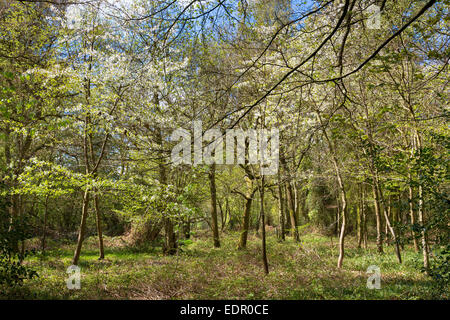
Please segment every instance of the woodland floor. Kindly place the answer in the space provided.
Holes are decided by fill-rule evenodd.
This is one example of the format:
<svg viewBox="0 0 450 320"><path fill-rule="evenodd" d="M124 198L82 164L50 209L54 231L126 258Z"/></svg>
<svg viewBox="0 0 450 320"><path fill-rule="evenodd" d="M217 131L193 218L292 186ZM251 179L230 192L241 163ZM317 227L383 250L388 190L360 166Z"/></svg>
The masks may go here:
<svg viewBox="0 0 450 320"><path fill-rule="evenodd" d="M346 241L346 252L343 270L336 268L338 252L336 240L315 234L304 235L302 248L290 239L280 244L272 233L268 238L268 254L270 273L267 277L263 275L260 248L260 239L253 235L249 237L248 250L236 251L238 234L221 235L222 248L212 248L212 240L204 235L196 235L182 247L182 251L175 256L164 256L159 247L138 249L129 247L118 237L105 239L105 260L99 262L95 236L86 239L79 264L82 276L80 290L70 290L66 288L67 268L71 263L74 244L51 246L45 256L37 255L27 258L26 263L39 272L39 278L25 281L21 288L0 288L0 299L226 299L433 299L432 281L420 271L420 256L407 246L402 254L404 261L401 266L397 263L392 246L386 247L383 255L378 255L372 242L367 250L357 248L354 239L350 238ZM365 286L369 276L366 271L371 264L381 268L381 290L370 290Z"/></svg>

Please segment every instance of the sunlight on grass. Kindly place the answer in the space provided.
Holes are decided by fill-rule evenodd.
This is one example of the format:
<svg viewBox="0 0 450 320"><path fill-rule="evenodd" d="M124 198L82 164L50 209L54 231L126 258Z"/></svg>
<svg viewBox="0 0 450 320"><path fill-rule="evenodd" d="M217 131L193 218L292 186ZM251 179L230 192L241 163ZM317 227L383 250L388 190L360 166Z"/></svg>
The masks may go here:
<svg viewBox="0 0 450 320"><path fill-rule="evenodd" d="M28 258L26 263L37 270L41 277L25 282L22 288L8 289L0 295L1 298L58 299L323 299L425 299L432 297L432 285L430 279L419 272L417 268L420 258L410 247L402 252L404 264L398 265L391 246L386 249L386 254L379 255L373 247L366 251L357 248L353 240L348 240L344 268L340 270L336 268L337 251L335 238L332 245L330 239L316 234L303 235L301 246L290 239L281 244L275 237L268 237L268 250L270 273L267 277L263 275L260 254L260 238L250 235L247 250L235 250L239 234L228 234L222 238L222 248L212 249L211 239L198 239L182 246L180 252L174 256L163 256L159 247L140 252L124 247L114 247L106 249L106 259L99 261L94 241L88 241L79 263L82 275L80 290L69 290L66 286L66 269L71 263L73 247L67 246ZM365 271L369 265L378 265L381 270L382 286L381 290L369 290L366 286L368 276Z"/></svg>

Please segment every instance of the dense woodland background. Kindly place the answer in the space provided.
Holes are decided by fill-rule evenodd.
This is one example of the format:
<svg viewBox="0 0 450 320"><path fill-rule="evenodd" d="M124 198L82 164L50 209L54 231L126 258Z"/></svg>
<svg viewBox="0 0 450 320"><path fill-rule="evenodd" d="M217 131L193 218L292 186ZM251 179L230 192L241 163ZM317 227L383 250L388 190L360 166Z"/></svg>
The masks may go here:
<svg viewBox="0 0 450 320"><path fill-rule="evenodd" d="M449 277L449 67L449 1L386 0L304 1L218 1L104 1L4 1L0 2L0 281L2 298L319 298L434 298L448 299ZM224 165L220 164L172 165L170 155L176 142L167 139L176 128L190 129L194 121L202 121L204 129L280 129L279 171L276 175L261 176L259 164ZM80 264L84 279L82 291L72 292L65 288L66 267ZM369 265L380 266L385 291L365 288ZM381 28L372 28L371 4L380 7Z"/></svg>

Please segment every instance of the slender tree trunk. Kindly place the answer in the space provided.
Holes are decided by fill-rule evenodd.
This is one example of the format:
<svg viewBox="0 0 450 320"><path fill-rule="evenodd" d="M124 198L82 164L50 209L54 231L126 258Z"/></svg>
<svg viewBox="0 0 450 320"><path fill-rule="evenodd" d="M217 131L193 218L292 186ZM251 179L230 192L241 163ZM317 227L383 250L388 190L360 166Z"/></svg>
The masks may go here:
<svg viewBox="0 0 450 320"><path fill-rule="evenodd" d="M82 213L78 236L77 245L75 250L73 259L72 264L77 266L80 257L82 246L84 239L86 227L86 222L88 214L90 195L89 187L87 185L83 196L82 209ZM87 113L84 118L83 150L84 159L85 165L85 175L87 176L91 173L89 155L89 137L90 117ZM90 80L86 78L85 89L86 93L85 94L86 103L89 104L90 90ZM91 68L89 65L89 69ZM91 159L92 161L95 159ZM92 148L92 142L91 145Z"/></svg>
<svg viewBox="0 0 450 320"><path fill-rule="evenodd" d="M285 195L283 199L284 203L284 214L285 230L286 233L286 230L290 230L291 228L291 224L289 212L289 208L287 196L288 191L287 190L287 185L285 182L284 187L284 195Z"/></svg>
<svg viewBox="0 0 450 320"><path fill-rule="evenodd" d="M229 202L228 198L225 198L225 208L223 216L223 221L221 226L221 230L222 232L224 231L226 226L228 222L229 212Z"/></svg>
<svg viewBox="0 0 450 320"><path fill-rule="evenodd" d="M268 265L266 247L266 241L265 222L264 201L264 177L263 175L261 179L260 196L260 207L261 213L262 233L262 257L264 268L265 275L269 273L269 269Z"/></svg>
<svg viewBox="0 0 450 320"><path fill-rule="evenodd" d="M245 199L245 205L244 209L243 222L242 231L240 235L240 238L238 248L241 249L247 248L246 247L248 234L250 214L252 201L251 195L250 197Z"/></svg>
<svg viewBox="0 0 450 320"><path fill-rule="evenodd" d="M363 185L359 185L358 189L359 201L357 207L357 226L358 244L358 248L361 248L364 241L365 234L363 233L365 232L364 227L365 223L364 204L364 187Z"/></svg>
<svg viewBox="0 0 450 320"><path fill-rule="evenodd" d="M363 185L362 196L362 207L361 205L362 218L363 224L362 222L363 238L364 248L367 249L368 239L367 223L366 204L365 206L366 192L364 187Z"/></svg>
<svg viewBox="0 0 450 320"><path fill-rule="evenodd" d="M19 199L17 194L12 194L10 200L11 198L10 217L10 221L9 232L13 231L14 227L13 226L18 223L19 213ZM16 237L13 237L13 239L11 239L11 245L13 252L19 252L19 242Z"/></svg>
<svg viewBox="0 0 450 320"><path fill-rule="evenodd" d="M170 217L163 217L164 224L165 238L163 250L164 254L173 255L177 252L177 247L176 236L174 230L174 223ZM159 169L159 179L161 184L165 186L167 185L167 179L166 164L164 160L164 156L161 152L161 160L158 165ZM156 137L157 143L162 150L164 141L163 140L161 128L159 128ZM155 104L159 105L158 95L159 94L155 93Z"/></svg>
<svg viewBox="0 0 450 320"><path fill-rule="evenodd" d="M357 211L357 235L358 249L362 248L361 247L363 235L362 224L363 224L362 219L361 201L359 201L360 203L359 202L356 209Z"/></svg>
<svg viewBox="0 0 450 320"><path fill-rule="evenodd" d="M20 219L23 219L23 206L22 195L19 195L19 210L18 212ZM21 254L20 263L22 263L25 256L25 245L26 239L22 239L21 244Z"/></svg>
<svg viewBox="0 0 450 320"><path fill-rule="evenodd" d="M261 218L261 212L260 203L256 202L256 204L258 207L258 217L256 221L255 228L255 234L258 238L259 237L259 233Z"/></svg>
<svg viewBox="0 0 450 320"><path fill-rule="evenodd" d="M298 225L295 210L294 197L292 187L290 182L287 182L286 187L287 185L287 198L289 214L291 225L292 233L291 233L295 241L300 241L299 231L298 230Z"/></svg>
<svg viewBox="0 0 450 320"><path fill-rule="evenodd" d="M226 202L226 209L225 214L226 214L224 227L223 227L225 231L225 228L231 220L231 209L229 204L229 200L227 197Z"/></svg>
<svg viewBox="0 0 450 320"><path fill-rule="evenodd" d="M242 230L240 236L238 247L238 249L245 249L246 247L249 228L249 225L251 209L252 201L253 199L252 184L249 178L246 178L247 190L247 194L243 195L245 200L244 211L243 217Z"/></svg>
<svg viewBox="0 0 450 320"><path fill-rule="evenodd" d="M216 248L220 247L219 232L218 226L217 209L216 185L215 180L215 176L216 164L214 163L210 165L209 179L210 181L211 204L211 213L214 244Z"/></svg>
<svg viewBox="0 0 450 320"><path fill-rule="evenodd" d="M98 236L99 246L99 260L105 259L104 258L104 246L103 242L102 225L101 215L99 207L99 201L98 196L95 192L94 197L94 202L96 214L96 223Z"/></svg>
<svg viewBox="0 0 450 320"><path fill-rule="evenodd" d="M86 227L86 222L88 213L89 197L89 189L90 188L86 187L83 198L82 211L81 223L80 224L78 237L77 246L74 255L72 263L74 265L78 265L78 263L82 247L82 245L84 238Z"/></svg>
<svg viewBox="0 0 450 320"><path fill-rule="evenodd" d="M388 247L390 244L389 228L388 224L388 220L390 216L389 208L388 210L386 210L383 207L383 214L385 211L388 213L384 215L388 217L388 219L385 219L385 228L384 232L385 242Z"/></svg>
<svg viewBox="0 0 450 320"><path fill-rule="evenodd" d="M428 272L429 268L429 258L428 245L427 236L425 228L425 223L423 205L423 194L422 187L420 184L418 188L419 199L418 212L419 218L419 222L421 226L422 230L422 247L423 255L424 267Z"/></svg>
<svg viewBox="0 0 450 320"><path fill-rule="evenodd" d="M425 225L425 219L423 197L423 187L421 183L419 183L418 190L418 217L421 228L423 260L424 267L427 272L429 272L429 255L428 242L426 230ZM422 149L422 139L420 133L418 129L418 125L413 106L407 101L408 106L412 117L416 125L414 129L413 141L413 145L412 152L417 151L419 152L419 157L421 157ZM419 176L421 174L419 171Z"/></svg>
<svg viewBox="0 0 450 320"><path fill-rule="evenodd" d="M338 198L336 200L337 207L336 210L336 221L334 233L337 237L339 235L340 225L340 202Z"/></svg>
<svg viewBox="0 0 450 320"><path fill-rule="evenodd" d="M174 227L172 219L168 217L167 216L164 220L165 240L164 246L163 250L165 254L171 255L175 254L177 250L176 237L174 230Z"/></svg>
<svg viewBox="0 0 450 320"><path fill-rule="evenodd" d="M392 236L395 246L396 255L400 264L402 261L399 243L394 230L391 225L386 203L381 188L379 181L378 170L376 168L372 157L372 165L371 169L373 178L374 196L376 199L376 211L378 208L378 215L380 215L380 203L382 204L385 221L386 225L386 229L389 230ZM378 246L378 220L377 222L377 248ZM371 154L373 155L373 150L371 150ZM387 238L388 233L386 233ZM381 226L381 220L380 223Z"/></svg>
<svg viewBox="0 0 450 320"><path fill-rule="evenodd" d="M339 240L339 254L337 267L342 268L344 256L344 246L347 217L347 202L345 190L340 172L338 168L337 161L335 164L336 171L338 178L338 184L340 189L341 199L341 203L342 207L341 209L342 217L342 221Z"/></svg>
<svg viewBox="0 0 450 320"><path fill-rule="evenodd" d="M341 172L338 161L335 147L333 142L329 138L320 116L319 112L316 112L322 127L322 131L327 142L330 152L335 171L339 189L341 205L341 212L342 220L339 238L339 254L337 266L338 268L342 268L344 256L346 224L347 224L347 201L346 192L343 181Z"/></svg>
<svg viewBox="0 0 450 320"><path fill-rule="evenodd" d="M183 227L183 231L185 239L190 239L191 234L190 229L191 231L191 223L189 219L188 219L184 222Z"/></svg>
<svg viewBox="0 0 450 320"><path fill-rule="evenodd" d="M382 228L381 224L380 203L379 201L377 189L375 183L375 178L373 178L373 183L372 187L374 199L374 203L376 222L376 228L377 234L376 241L377 249L378 253L383 253L383 244L382 233L381 228Z"/></svg>
<svg viewBox="0 0 450 320"><path fill-rule="evenodd" d="M217 204L219 209L220 217L220 229L222 232L224 225L224 214L223 205L219 199L217 199Z"/></svg>
<svg viewBox="0 0 450 320"><path fill-rule="evenodd" d="M46 233L47 225L48 209L48 205L49 195L47 195L45 200L44 209L44 220L43 225L42 236L41 249L43 253L45 252L46 242Z"/></svg>
<svg viewBox="0 0 450 320"><path fill-rule="evenodd" d="M397 206L393 206L392 208L393 222L393 227L397 236L397 239L400 240L404 235L404 234L399 226L406 223L403 222L403 218L402 211L400 208L401 197L399 192L397 199L396 198L397 204ZM404 250L404 242L403 240L400 244L401 249Z"/></svg>
<svg viewBox="0 0 450 320"><path fill-rule="evenodd" d="M165 233L165 240L164 253L171 255L175 254L177 249L175 231L174 233L174 228L172 220L169 218L165 218L165 223L164 227Z"/></svg>
<svg viewBox="0 0 450 320"><path fill-rule="evenodd" d="M376 185L379 193L380 198L383 204L383 210L385 218L386 224L386 225L392 236L395 246L396 255L399 263L403 263L402 262L400 247L399 242L393 227L392 227L385 202L383 194L378 182L378 177L376 177L377 183Z"/></svg>
<svg viewBox="0 0 450 320"><path fill-rule="evenodd" d="M285 230L284 211L284 202L282 188L280 178L280 174L278 171L278 186L279 214L280 233L280 237L281 241L285 241Z"/></svg>
<svg viewBox="0 0 450 320"><path fill-rule="evenodd" d="M413 189L411 185L409 185L408 192L409 213L410 217L411 225L414 227L412 228L411 229L411 234L413 241L414 246L414 250L417 252L419 252L419 247L418 240L414 231L415 223L416 225L414 209L413 196ZM410 179L411 181L411 176Z"/></svg>
<svg viewBox="0 0 450 320"><path fill-rule="evenodd" d="M10 126L7 121L6 126L4 133L4 152L6 168L6 172L9 179L6 181L7 189L13 190L15 182L14 175L14 170L12 169L11 144L11 131ZM13 226L16 221L17 215L17 207L16 203L17 195L13 194L9 194L9 202L8 206L9 218L9 223L8 232L13 231ZM14 237L11 241L12 250L17 253L19 249L17 240Z"/></svg>
<svg viewBox="0 0 450 320"><path fill-rule="evenodd" d="M285 185L286 190L287 210L290 223L290 226L291 234L296 242L300 241L300 238L298 228L298 223L296 215L296 209L294 192L292 187L292 183L291 181L287 181ZM285 160L282 156L280 160L285 173L289 172L288 171L287 165Z"/></svg>
<svg viewBox="0 0 450 320"><path fill-rule="evenodd" d="M428 242L425 224L424 204L423 197L423 189L422 184L419 184L418 189L418 214L419 222L421 226L422 230L421 235L422 233L422 247L424 267L428 273L429 267L429 257ZM422 149L422 141L418 131L416 130L415 134L416 138L416 145L421 155Z"/></svg>
<svg viewBox="0 0 450 320"><path fill-rule="evenodd" d="M297 182L293 182L292 185L293 192L294 196L294 211L296 219L298 226L300 223L300 219L299 221L300 216L299 214L300 210L299 201L299 194L297 186Z"/></svg>

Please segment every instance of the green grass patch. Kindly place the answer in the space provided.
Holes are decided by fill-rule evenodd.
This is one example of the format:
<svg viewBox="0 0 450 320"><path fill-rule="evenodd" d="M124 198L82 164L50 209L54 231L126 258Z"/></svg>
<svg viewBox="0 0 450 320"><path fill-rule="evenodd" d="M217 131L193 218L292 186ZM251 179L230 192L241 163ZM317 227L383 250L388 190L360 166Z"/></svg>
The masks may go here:
<svg viewBox="0 0 450 320"><path fill-rule="evenodd" d="M366 249L357 249L354 238L347 239L343 269L336 268L338 254L337 240L315 234L303 235L301 245L290 239L280 243L273 235L267 239L270 275L264 276L261 258L261 240L250 234L247 250L237 250L238 233L222 235L220 248L213 248L211 239L202 238L186 242L176 256L164 256L158 246L139 250L122 245L108 246L105 251L106 259L99 261L95 238L89 238L85 243L79 265L82 273L80 290L68 290L66 280L69 276L66 271L71 262L75 244L65 244L47 251L45 255L40 254L29 258L24 262L39 272L39 278L25 281L21 288L1 288L0 299L13 299L432 299L439 298L435 295L431 279L419 271L420 257L409 246L402 252L403 264L397 264L393 246L385 247L385 254L378 254L374 245ZM370 290L366 286L369 275L365 272L370 265L377 265L381 271L381 290ZM440 298L448 299L448 291ZM114 244L121 241L107 241Z"/></svg>

